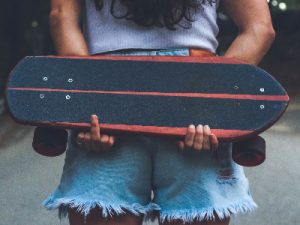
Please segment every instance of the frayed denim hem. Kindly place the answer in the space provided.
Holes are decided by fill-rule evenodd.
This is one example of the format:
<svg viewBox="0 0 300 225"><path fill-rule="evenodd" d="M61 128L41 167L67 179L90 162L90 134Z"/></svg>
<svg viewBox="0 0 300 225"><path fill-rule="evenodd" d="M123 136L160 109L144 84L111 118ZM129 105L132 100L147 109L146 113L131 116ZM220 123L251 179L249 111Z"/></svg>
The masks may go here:
<svg viewBox="0 0 300 225"><path fill-rule="evenodd" d="M115 215L120 215L129 212L135 215L146 215L151 212L155 210L159 210L161 208L157 204L153 203L149 203L148 205L144 206L140 204L136 203L132 204L105 204L101 202L81 200L68 198L59 198L54 200L52 197L42 203L49 210L59 209L59 218L61 219L67 217L69 208L74 208L86 218L92 208L98 207L101 208L102 216L103 218L112 217Z"/></svg>
<svg viewBox="0 0 300 225"><path fill-rule="evenodd" d="M162 222L166 221L179 220L183 221L184 223L188 223L192 222L196 220L198 221L207 220L213 220L218 219L222 220L231 217L229 216L234 216L236 214L243 214L253 212L257 207L256 203L252 200L254 199L249 198L241 201L236 202L226 206L218 207L210 207L202 209L196 210L198 209L176 210L171 210L169 211L167 210L160 213L160 221Z"/></svg>

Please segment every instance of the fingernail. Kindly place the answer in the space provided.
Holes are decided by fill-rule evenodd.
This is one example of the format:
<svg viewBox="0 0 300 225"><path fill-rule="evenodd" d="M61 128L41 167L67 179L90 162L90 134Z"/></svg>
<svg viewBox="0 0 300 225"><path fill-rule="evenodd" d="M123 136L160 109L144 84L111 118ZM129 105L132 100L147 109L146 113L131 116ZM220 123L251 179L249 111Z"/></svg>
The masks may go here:
<svg viewBox="0 0 300 225"><path fill-rule="evenodd" d="M207 125L205 125L204 128L205 129L207 130L211 128Z"/></svg>
<svg viewBox="0 0 300 225"><path fill-rule="evenodd" d="M97 116L95 115L91 115L91 120L93 120L97 119Z"/></svg>
<svg viewBox="0 0 300 225"><path fill-rule="evenodd" d="M193 125L189 125L188 130L187 128L188 132L195 132L195 126Z"/></svg>
<svg viewBox="0 0 300 225"><path fill-rule="evenodd" d="M199 124L197 127L197 131L202 131L203 127L203 125Z"/></svg>

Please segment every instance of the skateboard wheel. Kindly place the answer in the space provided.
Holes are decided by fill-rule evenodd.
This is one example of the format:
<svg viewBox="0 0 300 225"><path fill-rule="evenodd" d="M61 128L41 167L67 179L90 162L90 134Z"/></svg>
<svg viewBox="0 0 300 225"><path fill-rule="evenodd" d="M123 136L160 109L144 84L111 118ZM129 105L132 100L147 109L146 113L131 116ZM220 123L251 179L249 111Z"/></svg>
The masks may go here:
<svg viewBox="0 0 300 225"><path fill-rule="evenodd" d="M250 167L257 166L264 162L265 161L266 149L266 145L265 141L262 137L258 136L255 137L247 140L234 143L233 144L232 156L234 161L238 164L244 166Z"/></svg>
<svg viewBox="0 0 300 225"><path fill-rule="evenodd" d="M68 135L66 130L57 128L53 128L37 127L34 132L34 135L32 145L33 149L38 153L44 156L48 156L52 157L60 155L64 153L66 149L67 141L67 137Z"/></svg>

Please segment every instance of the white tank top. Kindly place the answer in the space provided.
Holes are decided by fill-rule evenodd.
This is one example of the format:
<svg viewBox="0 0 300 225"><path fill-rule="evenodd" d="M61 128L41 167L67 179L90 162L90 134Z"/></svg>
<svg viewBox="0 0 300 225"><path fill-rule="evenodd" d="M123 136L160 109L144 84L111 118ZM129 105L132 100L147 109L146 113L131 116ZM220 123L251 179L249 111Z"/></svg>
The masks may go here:
<svg viewBox="0 0 300 225"><path fill-rule="evenodd" d="M198 48L207 50L211 52L215 53L218 43L216 37L219 30L216 22L217 16L216 12L219 2L219 0L211 5L207 4L203 4L203 9L200 9L194 17L195 20L190 29L185 29L181 27L177 26L175 31L169 30L166 28L154 27L144 27L137 25L133 22L125 19L115 19L110 13L110 8L111 0L104 0L104 5L101 11L97 11L95 7L94 0L85 0L86 6L85 14L84 31L90 54L94 54L111 51L125 49L170 49L187 47L185 48Z"/></svg>

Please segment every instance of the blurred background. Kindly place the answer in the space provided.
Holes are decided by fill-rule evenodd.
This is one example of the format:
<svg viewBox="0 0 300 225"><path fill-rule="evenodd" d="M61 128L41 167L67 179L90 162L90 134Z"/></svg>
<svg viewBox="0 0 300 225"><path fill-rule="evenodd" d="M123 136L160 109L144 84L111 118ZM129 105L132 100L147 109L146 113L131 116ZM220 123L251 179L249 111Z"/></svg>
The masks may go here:
<svg viewBox="0 0 300 225"><path fill-rule="evenodd" d="M48 17L50 6L50 0L0 0L0 200L1 204L0 211L0 225L31 224L68 224L57 219L56 213L48 212L41 207L41 202L58 184L63 164L64 156L53 158L40 157L31 150L32 128L15 124L7 114L4 102L4 91L5 83L10 71L21 58L27 55L47 55L55 54L48 28ZM300 126L300 26L300 0L269 0L269 6L272 14L273 22L277 35L274 44L260 65L282 83L291 97L291 103L288 110L280 121L262 135L267 139L268 145L267 161L260 166L252 169L245 169L250 180L253 194L259 206L258 210L254 214L233 218L231 224L236 225L258 224L265 225L269 224L278 225L288 224L293 225L299 225L298 213L300 209L300 196L298 188L300 184L299 166ZM220 46L218 52L222 54L234 38L238 31L228 16L220 10L219 15L220 32L219 36Z"/></svg>

